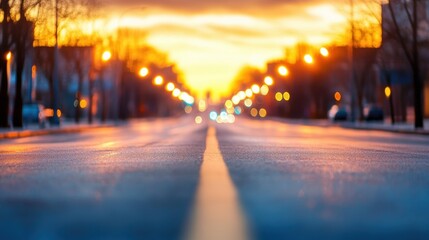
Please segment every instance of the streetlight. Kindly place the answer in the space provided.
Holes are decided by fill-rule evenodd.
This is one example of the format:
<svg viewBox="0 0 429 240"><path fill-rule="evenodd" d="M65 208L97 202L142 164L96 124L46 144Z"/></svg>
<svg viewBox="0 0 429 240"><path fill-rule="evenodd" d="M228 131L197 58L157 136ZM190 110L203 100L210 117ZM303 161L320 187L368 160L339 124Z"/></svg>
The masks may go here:
<svg viewBox="0 0 429 240"><path fill-rule="evenodd" d="M174 83L170 82L166 85L166 90L170 92L172 92L175 88L175 87Z"/></svg>
<svg viewBox="0 0 429 240"><path fill-rule="evenodd" d="M334 98L337 102L340 102L342 98L342 97L341 93L337 91L336 93L335 91Z"/></svg>
<svg viewBox="0 0 429 240"><path fill-rule="evenodd" d="M148 76L149 72L149 69L146 67L142 67L139 71L139 75L140 77L144 77Z"/></svg>
<svg viewBox="0 0 429 240"><path fill-rule="evenodd" d="M278 72L281 76L287 76L289 75L289 71L284 65L280 65L282 66L279 66L277 70Z"/></svg>
<svg viewBox="0 0 429 240"><path fill-rule="evenodd" d="M269 86L273 85L274 81L272 77L268 76L267 75L264 79L264 83Z"/></svg>
<svg viewBox="0 0 429 240"><path fill-rule="evenodd" d="M314 59L313 58L310 54L306 54L304 57L304 62L306 62L308 64L313 64L314 63Z"/></svg>
<svg viewBox="0 0 429 240"><path fill-rule="evenodd" d="M111 59L112 55L112 53L108 50L107 50L103 52L101 58L102 62L104 63L101 69L101 76L100 81L101 79L102 100L102 104L101 121L104 123L107 117L107 110L106 91L106 87L104 77L105 64Z"/></svg>
<svg viewBox="0 0 429 240"><path fill-rule="evenodd" d="M328 57L329 56L329 52L327 48L323 47L321 48L320 49L320 54L324 57Z"/></svg>
<svg viewBox="0 0 429 240"><path fill-rule="evenodd" d="M159 86L163 84L164 80L162 76L159 75L155 77L153 81L154 85L155 85Z"/></svg>
<svg viewBox="0 0 429 240"><path fill-rule="evenodd" d="M113 54L109 51L107 50L103 52L102 55L102 60L103 62L107 62L111 59L112 55Z"/></svg>

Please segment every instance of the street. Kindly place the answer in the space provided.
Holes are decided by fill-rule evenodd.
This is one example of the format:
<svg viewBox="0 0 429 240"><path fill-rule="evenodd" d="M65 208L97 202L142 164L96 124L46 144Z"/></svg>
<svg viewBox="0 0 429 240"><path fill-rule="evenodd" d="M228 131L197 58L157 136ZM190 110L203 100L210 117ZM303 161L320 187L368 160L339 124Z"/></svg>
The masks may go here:
<svg viewBox="0 0 429 240"><path fill-rule="evenodd" d="M427 136L347 129L334 126L313 126L270 120L253 120L239 117L234 124L219 124L205 121L197 125L193 118L189 116L175 119L156 119L130 122L114 127L92 129L81 133L48 135L0 141L0 239L307 239L429 239L429 140Z"/></svg>

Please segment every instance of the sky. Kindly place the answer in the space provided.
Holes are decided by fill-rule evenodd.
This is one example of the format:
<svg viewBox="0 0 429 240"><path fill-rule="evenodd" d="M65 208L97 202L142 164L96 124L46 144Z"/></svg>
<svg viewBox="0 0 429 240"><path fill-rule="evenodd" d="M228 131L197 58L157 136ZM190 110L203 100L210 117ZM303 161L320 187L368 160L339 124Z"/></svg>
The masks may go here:
<svg viewBox="0 0 429 240"><path fill-rule="evenodd" d="M230 83L241 68L246 65L256 66L263 69L267 60L283 58L286 46L291 46L298 42L305 42L321 46L327 44L343 34L347 11L343 0L328 1L324 0L143 0L99 0L114 22L122 26L135 26L148 30L147 41L152 45L169 55L170 60L176 63L183 73L188 85L201 96L207 91L211 91L216 98L227 93Z"/></svg>

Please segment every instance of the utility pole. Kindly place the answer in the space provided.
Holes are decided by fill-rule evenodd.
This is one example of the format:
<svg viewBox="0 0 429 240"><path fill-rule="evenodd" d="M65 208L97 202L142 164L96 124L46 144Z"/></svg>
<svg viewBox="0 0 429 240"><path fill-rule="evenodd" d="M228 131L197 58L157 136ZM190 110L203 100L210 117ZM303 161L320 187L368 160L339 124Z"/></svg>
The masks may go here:
<svg viewBox="0 0 429 240"><path fill-rule="evenodd" d="M53 116L52 125L56 126L60 126L60 122L58 114L59 106L59 73L58 64L59 58L58 37L58 27L59 23L58 14L58 0L55 0L55 43L53 61L53 107L52 105L53 111Z"/></svg>

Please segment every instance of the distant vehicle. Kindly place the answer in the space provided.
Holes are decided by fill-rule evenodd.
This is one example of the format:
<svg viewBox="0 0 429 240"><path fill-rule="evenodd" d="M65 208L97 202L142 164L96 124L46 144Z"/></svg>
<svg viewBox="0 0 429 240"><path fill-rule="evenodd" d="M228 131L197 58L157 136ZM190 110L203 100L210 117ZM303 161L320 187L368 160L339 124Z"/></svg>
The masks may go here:
<svg viewBox="0 0 429 240"><path fill-rule="evenodd" d="M364 117L365 121L383 121L384 119L384 113L381 107L379 107L374 105L370 105L364 108Z"/></svg>
<svg viewBox="0 0 429 240"><path fill-rule="evenodd" d="M346 108L344 107L340 107L337 105L333 105L328 112L328 118L333 121L346 121L348 118L348 112Z"/></svg>
<svg viewBox="0 0 429 240"><path fill-rule="evenodd" d="M39 124L40 127L45 127L46 122L46 118L44 109L43 105L35 103L30 103L32 104L25 104L24 103L22 112L23 116L23 122L25 125L32 124Z"/></svg>

